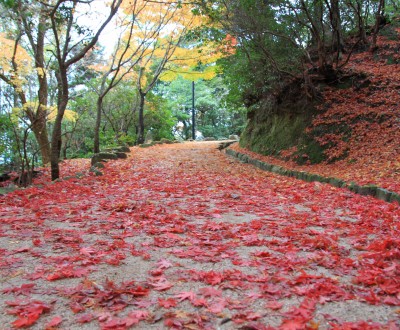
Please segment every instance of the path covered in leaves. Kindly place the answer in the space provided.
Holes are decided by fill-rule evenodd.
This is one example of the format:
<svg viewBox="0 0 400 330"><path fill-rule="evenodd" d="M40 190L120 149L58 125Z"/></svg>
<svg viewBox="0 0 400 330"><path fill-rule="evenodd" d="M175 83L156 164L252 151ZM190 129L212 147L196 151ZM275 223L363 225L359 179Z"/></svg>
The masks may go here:
<svg viewBox="0 0 400 330"><path fill-rule="evenodd" d="M203 142L156 146L146 149L133 148L129 159L106 163L105 176L97 177L87 175L80 179L71 179L22 190L0 197L0 320L2 329L28 327L35 329L310 329L400 329L400 209L398 204L391 204L318 183L308 183L262 171L232 159L216 149L217 143Z"/></svg>

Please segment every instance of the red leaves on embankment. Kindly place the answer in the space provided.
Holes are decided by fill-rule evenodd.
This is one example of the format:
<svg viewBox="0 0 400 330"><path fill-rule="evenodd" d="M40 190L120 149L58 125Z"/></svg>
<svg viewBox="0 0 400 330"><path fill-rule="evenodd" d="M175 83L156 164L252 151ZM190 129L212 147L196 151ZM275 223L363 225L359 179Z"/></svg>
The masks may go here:
<svg viewBox="0 0 400 330"><path fill-rule="evenodd" d="M320 164L299 166L293 161L285 161L272 157L263 157L236 146L232 147L241 153L250 154L254 158L295 170L318 174L327 177L334 177L349 182L353 181L360 185L373 184L397 193L400 193L400 65L400 54L398 50L400 34L400 28L392 30L399 38L387 38L381 35L378 39L378 49L373 54L369 50L352 54L349 63L344 67L349 78L345 79L334 86L325 86L321 87L322 94L319 109L307 131L312 136L325 148L326 163ZM280 157L299 157L296 147L281 152Z"/></svg>
<svg viewBox="0 0 400 330"><path fill-rule="evenodd" d="M95 177L87 174L81 178L46 184L11 193L0 198L0 259L2 324L9 328L31 327L35 329L71 329L83 327L109 329L145 328L198 329L228 329L237 328L260 329L314 329L320 327L342 329L398 329L400 306L400 211L398 206L317 183L308 183L264 172L226 157L216 149L217 144L205 142L158 146L147 149L133 148L131 158L106 163L105 176Z"/></svg>

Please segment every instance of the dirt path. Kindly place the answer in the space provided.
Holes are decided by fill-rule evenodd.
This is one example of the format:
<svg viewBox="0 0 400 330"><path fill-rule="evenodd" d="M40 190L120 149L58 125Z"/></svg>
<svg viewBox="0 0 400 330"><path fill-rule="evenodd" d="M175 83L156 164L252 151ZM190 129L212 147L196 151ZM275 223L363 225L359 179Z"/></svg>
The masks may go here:
<svg viewBox="0 0 400 330"><path fill-rule="evenodd" d="M146 149L133 148L130 158L107 163L104 177L87 176L15 192L0 198L0 289L1 329L26 326L32 329L251 329L331 329L400 329L400 211L398 206L317 183L308 183L264 172L230 158L216 149L216 142L192 143L157 146Z"/></svg>

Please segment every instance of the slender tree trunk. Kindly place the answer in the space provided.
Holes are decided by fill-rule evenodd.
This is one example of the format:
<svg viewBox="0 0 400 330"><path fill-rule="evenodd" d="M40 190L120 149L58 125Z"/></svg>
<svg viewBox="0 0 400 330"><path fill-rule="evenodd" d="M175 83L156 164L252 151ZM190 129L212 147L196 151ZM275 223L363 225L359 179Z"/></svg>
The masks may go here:
<svg viewBox="0 0 400 330"><path fill-rule="evenodd" d="M362 11L362 5L360 1L358 0L356 3L356 10L357 20L358 24L359 36L361 43L361 44L365 45L368 43L366 34L364 16L363 18Z"/></svg>
<svg viewBox="0 0 400 330"><path fill-rule="evenodd" d="M40 150L43 164L46 164L50 162L50 147L47 130L47 122L46 113L42 106L37 108L36 112L31 109L27 110L27 115L31 124L31 128L39 145ZM16 93L21 102L22 106L28 103L25 94L21 91ZM13 86L16 91L17 86Z"/></svg>
<svg viewBox="0 0 400 330"><path fill-rule="evenodd" d="M31 123L31 127L39 146L42 162L44 165L50 163L50 146L47 128L47 115L46 111L47 101L47 82L45 76L43 79L39 79L39 85L38 98L39 104L36 111L31 111L27 114Z"/></svg>
<svg viewBox="0 0 400 330"><path fill-rule="evenodd" d="M305 0L301 0L301 7L302 11L306 14L308 21L311 25L310 30L312 37L312 43L317 46L318 62L318 69L321 73L326 66L327 62L327 54L325 46L325 35L323 29L323 5L322 1L315 0L313 1L312 12L309 9L304 1Z"/></svg>
<svg viewBox="0 0 400 330"><path fill-rule="evenodd" d="M95 127L94 132L94 153L99 153L100 151L100 129L102 112L103 98L104 97L100 95L97 100L97 110Z"/></svg>
<svg viewBox="0 0 400 330"><path fill-rule="evenodd" d="M62 117L59 115L57 115L54 124L51 141L52 139L51 148L51 176L52 180L54 180L58 179L60 174L59 165L60 144L61 138L61 125Z"/></svg>
<svg viewBox="0 0 400 330"><path fill-rule="evenodd" d="M144 110L145 98L146 94L141 91L139 91L139 103L138 122L137 142L137 144L141 144L144 143L145 138L144 137L144 128L145 130L144 123Z"/></svg>
<svg viewBox="0 0 400 330"><path fill-rule="evenodd" d="M323 19L324 13L324 6L323 1L319 0L313 0L313 6L314 14L315 18L312 18L308 13L307 15L310 22L313 28L312 32L317 43L318 55L318 66L320 71L323 71L327 63L327 53L325 45L325 35ZM302 8L306 8L305 4Z"/></svg>
<svg viewBox="0 0 400 330"><path fill-rule="evenodd" d="M65 134L62 145L61 150L61 154L63 159L67 159L67 155L68 145L71 138L71 134Z"/></svg>

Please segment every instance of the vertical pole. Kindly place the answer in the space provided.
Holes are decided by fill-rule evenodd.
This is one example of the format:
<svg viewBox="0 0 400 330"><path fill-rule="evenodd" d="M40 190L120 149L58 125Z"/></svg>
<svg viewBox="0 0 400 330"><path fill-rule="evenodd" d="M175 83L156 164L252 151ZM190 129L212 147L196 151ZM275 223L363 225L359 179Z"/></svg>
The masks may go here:
<svg viewBox="0 0 400 330"><path fill-rule="evenodd" d="M194 140L196 139L195 130L195 83L196 82L192 81L192 139Z"/></svg>

